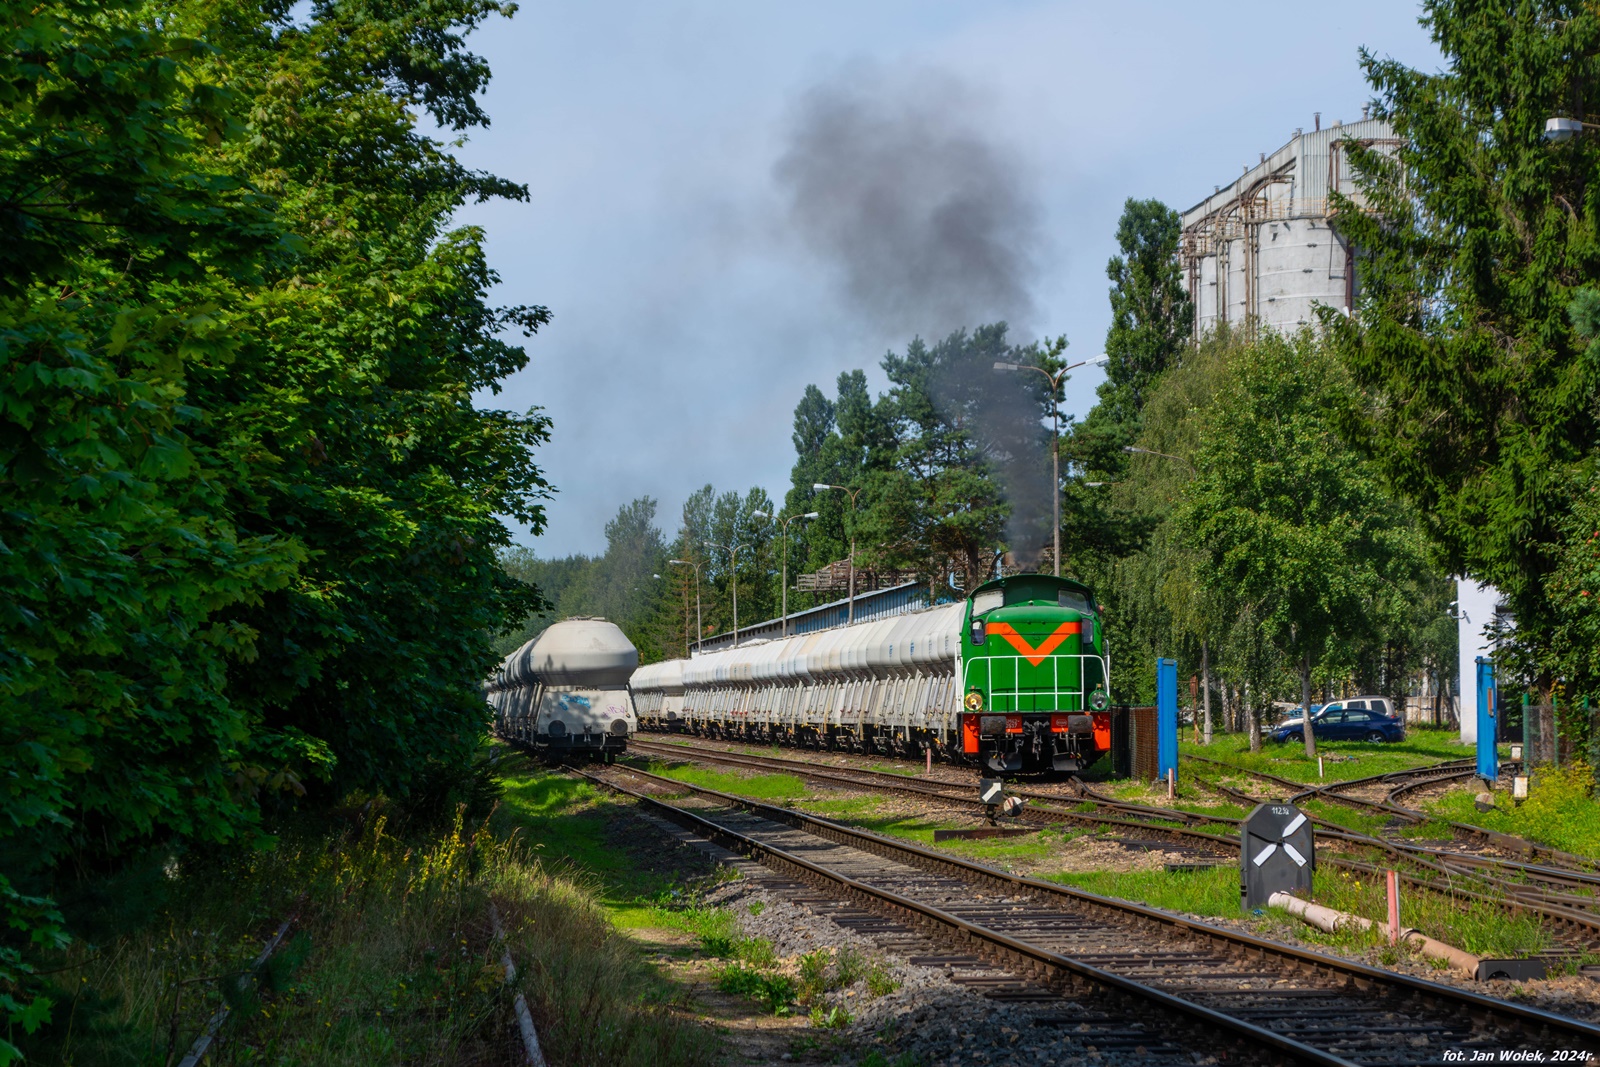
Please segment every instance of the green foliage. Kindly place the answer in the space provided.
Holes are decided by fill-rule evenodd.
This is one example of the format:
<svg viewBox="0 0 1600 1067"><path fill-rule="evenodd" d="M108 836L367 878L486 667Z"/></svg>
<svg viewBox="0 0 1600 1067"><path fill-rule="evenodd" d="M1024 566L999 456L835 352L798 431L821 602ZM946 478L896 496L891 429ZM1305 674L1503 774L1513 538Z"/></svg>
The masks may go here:
<svg viewBox="0 0 1600 1067"><path fill-rule="evenodd" d="M492 897L504 920L519 985L538 1021L540 1043L553 1061L571 1064L702 1064L713 1049L715 1036L683 1013L629 939L611 926L592 883L580 874L531 860L518 844L455 827L425 836L395 839L375 820L359 832L336 838L317 831L285 833L272 849L193 853L172 878L157 921L93 947L80 944L48 961L60 1005L57 1021L37 1036L30 1054L40 1063L107 1064L175 1062L217 1006L233 1003L226 1046L242 1059L331 1066L413 1062L489 1062L515 1027L499 961L501 946L489 940L485 912ZM298 909L297 924L254 981L236 993L216 976L239 976L261 949L261 934Z"/></svg>
<svg viewBox="0 0 1600 1067"><path fill-rule="evenodd" d="M1586 698L1591 706L1600 708L1600 477L1591 475L1589 482L1575 497L1570 513L1559 524L1561 539L1554 549L1554 566L1544 585L1549 625L1547 641L1543 647L1528 649L1538 666L1564 680L1562 735L1592 745L1597 741L1590 715L1583 714L1573 697ZM1518 633L1518 647L1527 650L1528 642Z"/></svg>
<svg viewBox="0 0 1600 1067"><path fill-rule="evenodd" d="M836 380L837 401L829 401L817 387L809 384L795 410L792 439L798 456L791 473L792 486L785 500L785 514L819 513L818 520L792 525L791 568L810 572L847 556L851 532L858 517L847 494L836 491L815 491L816 483L862 487L871 473L885 470L893 448L888 406L873 402L862 370L842 372ZM873 496L869 490L866 497L857 499L859 506L870 508Z"/></svg>
<svg viewBox="0 0 1600 1067"><path fill-rule="evenodd" d="M908 565L935 581L954 570L968 590L992 576L994 553L1008 545L1020 560L1035 561L1049 540L1049 492L1048 433L1041 422L1055 396L1046 375L1028 372L1000 375L992 370L996 361L1036 367L1051 373L1059 369L1064 341L1049 349L1009 344L1004 322L956 332L931 347L915 339L902 356L886 355L882 363L892 387L884 399L896 442L891 467L876 480L873 509L865 525L888 562Z"/></svg>
<svg viewBox="0 0 1600 1067"><path fill-rule="evenodd" d="M642 496L621 507L605 528L608 548L603 556L593 558L580 555L542 561L529 549L518 545L502 553L501 565L509 575L539 591L544 601L542 608L530 614L519 629L505 632L495 644L502 657L542 632L551 622L576 616L599 616L617 624L640 651L641 663L663 659L662 637L656 625L666 598L668 550L655 520L657 501Z"/></svg>
<svg viewBox="0 0 1600 1067"><path fill-rule="evenodd" d="M1149 664L1159 655L1178 658L1181 675L1199 674L1204 656L1216 678L1238 690L1248 681L1256 706L1279 697L1302 698L1296 662L1305 651L1314 686L1353 683L1364 691L1401 690L1413 672L1425 669L1441 677L1454 670L1455 635L1446 610L1451 584L1422 564L1413 517L1389 496L1370 467L1338 436L1336 413L1345 400L1337 363L1311 341L1267 337L1257 343L1225 330L1202 339L1152 385L1142 408L1136 441L1150 453L1129 456L1120 476L1109 486L1069 488L1067 523L1102 523L1106 537L1101 545L1074 546L1078 571L1095 587L1123 663ZM1119 670L1114 682L1118 701L1153 702L1153 670ZM1312 547L1337 555L1338 570L1324 574L1313 565ZM1252 589L1275 594L1277 617L1243 594ZM1342 592L1349 625L1334 626L1332 593ZM1223 567L1213 553L1225 544L1245 573ZM1299 494L1302 476L1324 478L1317 493ZM1279 579L1301 582L1298 600ZM1310 603L1318 618L1293 614Z"/></svg>
<svg viewBox="0 0 1600 1067"><path fill-rule="evenodd" d="M1567 766L1534 768L1529 786L1529 797L1519 806L1499 794L1493 811L1479 812L1473 802L1477 789L1452 790L1428 805L1430 811L1444 818L1479 826L1520 837L1582 856L1600 856L1600 804L1596 804L1593 770L1585 763L1577 762Z"/></svg>
<svg viewBox="0 0 1600 1067"><path fill-rule="evenodd" d="M1363 64L1378 95L1377 111L1404 141L1395 162L1352 144L1368 211L1339 199L1338 227L1358 248L1362 297L1352 320L1325 312L1325 323L1371 405L1352 413L1351 429L1400 492L1419 507L1426 532L1445 566L1490 582L1507 595L1521 639L1535 649L1541 689L1563 668L1582 628L1564 627L1547 589L1562 565L1562 543L1587 536L1570 526L1574 503L1587 485L1597 442L1596 400L1600 379L1600 347L1582 343L1594 303L1585 293L1600 269L1600 185L1594 181L1600 141L1586 135L1555 145L1541 137L1552 114L1588 115L1600 77L1600 14L1590 7L1542 0L1516 5L1428 0L1423 19L1444 56L1443 69L1429 74L1363 53Z"/></svg>
<svg viewBox="0 0 1600 1067"><path fill-rule="evenodd" d="M1097 390L1098 402L1074 433L1073 452L1095 474L1108 477L1125 470L1125 457L1122 446L1136 442L1144 408L1161 376L1185 360L1193 325L1193 308L1182 282L1182 267L1177 254L1182 225L1178 213L1159 201L1127 199L1116 232L1120 254L1111 258L1105 271L1113 283L1110 293L1112 320L1105 341L1106 379Z"/></svg>
<svg viewBox="0 0 1600 1067"><path fill-rule="evenodd" d="M914 1052L904 1052L890 1060L881 1050L873 1049L860 1062L860 1067L920 1067L921 1059Z"/></svg>
<svg viewBox="0 0 1600 1067"><path fill-rule="evenodd" d="M509 542L502 515L540 526L545 485L528 452L547 435L545 418L475 407L471 398L526 362L524 352L497 337L511 327L530 332L549 318L543 308L493 309L485 300L496 278L484 260L479 230L449 230L452 212L469 197L527 197L521 187L463 169L441 144L418 133L409 108L426 106L441 123L486 122L472 97L488 76L481 61L463 51L460 33L503 9L477 0L452 0L399 13L355 1L320 6L306 28L217 22L209 37L227 57L226 74L249 101L248 135L218 151L278 198L280 216L302 239L301 253L269 275L258 299L250 354L196 398L227 413L217 430L254 429L271 446L233 491L233 505L255 528L282 532L304 546L308 557L292 586L239 618L262 635L254 659L234 676L269 732L297 731L324 741L335 752L334 785L405 792L432 760L454 765L471 758L486 717L477 683L494 664L485 637L531 607L534 594L496 566L495 551Z"/></svg>
<svg viewBox="0 0 1600 1067"><path fill-rule="evenodd" d="M811 1009L808 1016L812 1026L821 1029L843 1029L849 1026L853 1020L851 1013L841 1005L826 1006L818 1005Z"/></svg>
<svg viewBox="0 0 1600 1067"><path fill-rule="evenodd" d="M716 979L718 990L731 995L742 996L761 1003L774 1015L786 1015L797 994L796 982L786 975L774 974L750 968L740 963L734 963L722 968L717 974Z"/></svg>
<svg viewBox="0 0 1600 1067"><path fill-rule="evenodd" d="M874 961L869 967L866 974L866 981L869 994L874 997L885 996L899 989L901 984L883 965L880 961Z"/></svg>
<svg viewBox="0 0 1600 1067"><path fill-rule="evenodd" d="M1175 517L1186 498L1194 474L1189 460L1200 448L1200 434L1215 397L1225 383L1238 339L1226 333L1206 338L1149 388L1138 423L1137 445L1163 455L1132 455L1114 465L1121 473L1112 484L1094 488L1075 483L1068 487L1068 524L1076 529L1087 523L1106 531L1099 544L1074 537L1075 564L1094 588L1111 627L1120 661L1151 663L1157 656L1178 656L1185 672L1199 668L1199 641L1209 640L1214 653L1226 620L1197 578L1198 556ZM1154 703L1154 671L1127 671L1114 678L1116 700L1134 703ZM1078 460L1094 469L1092 457L1083 453ZM1076 451L1082 443L1076 436L1070 446Z"/></svg>
<svg viewBox="0 0 1600 1067"><path fill-rule="evenodd" d="M813 1022L823 1006L823 999L827 993L850 986L873 973L880 974L880 985L887 977L880 962L870 962L852 948L818 949L802 955L798 961L798 1002L804 1006L813 1006Z"/></svg>
<svg viewBox="0 0 1600 1067"><path fill-rule="evenodd" d="M1229 374L1203 427L1194 466L1196 473L1179 520L1199 555L1197 578L1227 618L1237 620L1228 641L1260 706L1273 691L1284 663L1300 669L1303 689L1309 689L1311 668L1365 636L1390 605L1392 592L1415 580L1424 568L1420 551L1404 513L1387 497L1376 477L1334 432L1334 412L1349 391L1337 366L1307 332L1291 342L1270 334L1231 356Z"/></svg>
<svg viewBox="0 0 1600 1067"><path fill-rule="evenodd" d="M468 767L486 716L477 683L494 662L486 637L529 610L536 597L495 565L507 514L538 528L544 483L528 452L546 436L544 417L478 409L471 398L526 362L499 334L547 321L544 308L492 309L484 299L493 282L477 230L449 230L451 213L469 197L526 196L519 187L461 169L443 145L417 133L411 109L425 106L445 126L485 121L475 101L488 69L462 48L461 33L508 6L457 0L402 11L360 0L318 4L305 25L290 25L285 6L206 0L156 7L62 1L35 6L7 22L0 176L10 232L0 270L0 567L8 595L0 610L0 866L8 875L0 969L5 1014L25 1029L41 1020L26 958L64 933L46 901L64 866L99 876L156 847L237 840L259 816L354 788L455 796L434 786Z"/></svg>
<svg viewBox="0 0 1600 1067"><path fill-rule="evenodd" d="M862 371L839 375L837 402L810 385L795 411L794 436L797 455L786 513L820 512L817 521L796 530L793 541L808 570L845 558L855 537L857 571L914 573L934 587L942 587L953 573L959 586L970 589L993 575L996 555L1009 547L1027 567L1049 542L1049 432L1045 424L1054 398L1048 376L1031 372L997 376L996 362L1034 367L1054 375L1064 364L1065 340L1022 346L1009 343L1004 322L953 333L932 345L917 337L900 354L888 352L881 363L891 389L872 401ZM813 488L816 483L848 486L859 491L853 511L848 493Z"/></svg>

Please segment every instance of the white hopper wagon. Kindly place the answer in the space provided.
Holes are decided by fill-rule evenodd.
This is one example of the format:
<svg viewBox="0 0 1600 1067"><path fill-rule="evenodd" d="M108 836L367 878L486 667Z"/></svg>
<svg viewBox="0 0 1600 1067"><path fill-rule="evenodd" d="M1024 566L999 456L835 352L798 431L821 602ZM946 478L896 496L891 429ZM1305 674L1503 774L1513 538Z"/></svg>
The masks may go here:
<svg viewBox="0 0 1600 1067"><path fill-rule="evenodd" d="M618 626L602 618L572 618L555 623L505 658L499 670L486 683L486 698L495 712L495 733L511 743L549 756L614 759L637 729L637 719L627 682L638 667L638 651Z"/></svg>
<svg viewBox="0 0 1600 1067"><path fill-rule="evenodd" d="M961 699L959 664L964 603L956 603L867 623L808 633L780 640L745 643L736 648L644 666L633 674L631 685L644 728L815 746L821 745L912 754L927 746L958 752Z"/></svg>

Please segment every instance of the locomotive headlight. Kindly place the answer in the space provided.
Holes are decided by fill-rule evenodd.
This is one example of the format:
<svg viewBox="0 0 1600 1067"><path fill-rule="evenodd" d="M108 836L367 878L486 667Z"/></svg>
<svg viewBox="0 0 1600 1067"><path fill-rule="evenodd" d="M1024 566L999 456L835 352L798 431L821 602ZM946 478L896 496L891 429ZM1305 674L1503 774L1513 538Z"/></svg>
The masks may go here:
<svg viewBox="0 0 1600 1067"><path fill-rule="evenodd" d="M1109 697L1104 688L1097 686L1091 695L1090 700L1091 706L1098 711L1104 711L1109 705Z"/></svg>
<svg viewBox="0 0 1600 1067"><path fill-rule="evenodd" d="M973 689L967 693L964 699L964 705L967 710L971 712L977 712L982 710L983 704L983 698L981 693L978 689Z"/></svg>

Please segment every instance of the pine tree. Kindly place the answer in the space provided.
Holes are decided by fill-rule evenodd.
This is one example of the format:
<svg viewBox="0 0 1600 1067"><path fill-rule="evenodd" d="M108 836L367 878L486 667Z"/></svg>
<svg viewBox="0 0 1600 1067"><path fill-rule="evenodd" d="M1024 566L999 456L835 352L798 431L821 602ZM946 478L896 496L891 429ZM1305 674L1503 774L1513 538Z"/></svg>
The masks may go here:
<svg viewBox="0 0 1600 1067"><path fill-rule="evenodd" d="M1122 470L1122 446L1133 442L1138 435L1141 413L1156 380L1179 361L1192 332L1192 305L1182 284L1178 250L1181 228L1179 214L1159 201L1127 199L1116 231L1120 253L1107 263L1112 319L1105 342L1106 378L1097 391L1098 401L1076 434L1074 456L1094 470L1112 473Z"/></svg>
<svg viewBox="0 0 1600 1067"><path fill-rule="evenodd" d="M1447 567L1495 584L1509 598L1523 638L1543 643L1551 625L1545 588L1563 526L1598 441L1594 411L1600 363L1574 333L1569 311L1577 294L1600 274L1600 184L1595 181L1600 141L1586 134L1559 145L1543 138L1547 118L1563 112L1583 119L1600 99L1600 15L1592 6L1541 0L1511 4L1463 0L1428 0L1423 20L1446 60L1440 73L1428 74L1363 52L1363 66L1378 95L1376 114L1391 123L1403 144L1393 160L1355 143L1346 146L1360 172L1364 204L1336 196L1337 227L1357 247L1362 296L1353 320L1325 310L1323 320L1371 403L1346 428L1376 458L1396 488L1420 507L1427 531Z"/></svg>

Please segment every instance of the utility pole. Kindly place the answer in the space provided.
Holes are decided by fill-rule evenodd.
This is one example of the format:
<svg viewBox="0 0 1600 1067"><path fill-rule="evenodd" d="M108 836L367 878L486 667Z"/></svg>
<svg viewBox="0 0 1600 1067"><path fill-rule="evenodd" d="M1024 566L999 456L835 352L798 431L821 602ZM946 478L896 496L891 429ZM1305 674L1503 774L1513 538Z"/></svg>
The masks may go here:
<svg viewBox="0 0 1600 1067"><path fill-rule="evenodd" d="M847 625L853 623L853 609L855 593L855 555L856 551L855 516L858 496L862 489L827 483L813 483L813 489L817 491L833 489L843 491L849 496L851 507L848 595L847 618Z"/></svg>
<svg viewBox="0 0 1600 1067"><path fill-rule="evenodd" d="M703 620L701 612L700 587L700 562L678 559L670 559L668 564L693 567L695 575L695 597L697 630L695 644L695 650L700 652L703 635Z"/></svg>
<svg viewBox="0 0 1600 1067"><path fill-rule="evenodd" d="M1059 474L1059 407L1058 396L1063 378L1071 370L1087 365L1103 366L1109 360L1104 354L1063 367L1053 374L1037 366L998 361L993 364L993 371L1006 373L1030 370L1040 373L1050 382L1051 392L1053 427L1052 467L1053 479L1052 491L1053 513L1053 553L1054 575L1060 577L1061 480Z"/></svg>
<svg viewBox="0 0 1600 1067"><path fill-rule="evenodd" d="M742 548L750 548L747 544L722 545L706 541L708 547L719 548L729 552L731 557L730 570L732 586L733 634L733 647L738 648L738 612L737 589L737 553Z"/></svg>
<svg viewBox="0 0 1600 1067"><path fill-rule="evenodd" d="M787 637L787 564L788 530L789 524L797 519L812 520L819 517L818 511L796 516L791 516L782 521L783 559L781 578L781 595L782 599L781 616L781 637ZM752 517L776 520L774 516L762 511L753 511Z"/></svg>

